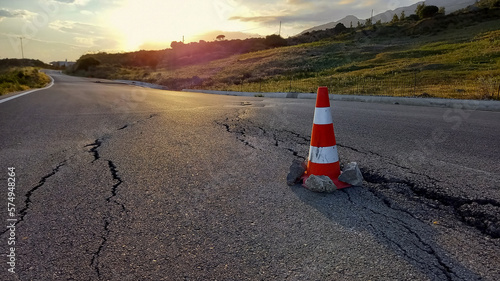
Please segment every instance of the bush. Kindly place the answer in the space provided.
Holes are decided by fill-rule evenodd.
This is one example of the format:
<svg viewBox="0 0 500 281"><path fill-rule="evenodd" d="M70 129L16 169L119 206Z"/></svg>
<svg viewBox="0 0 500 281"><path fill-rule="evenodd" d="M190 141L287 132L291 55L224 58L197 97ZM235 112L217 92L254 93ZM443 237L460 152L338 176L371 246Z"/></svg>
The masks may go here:
<svg viewBox="0 0 500 281"><path fill-rule="evenodd" d="M89 68L94 67L100 65L100 61L93 57L86 57L84 58L80 58L76 63L76 71L81 70L89 71Z"/></svg>
<svg viewBox="0 0 500 281"><path fill-rule="evenodd" d="M288 44L287 40L286 40L280 36L275 34L273 35L266 36L265 41L264 39L264 44L269 47L280 47L287 46Z"/></svg>
<svg viewBox="0 0 500 281"><path fill-rule="evenodd" d="M23 68L10 68L0 69L0 95L12 92L26 90L32 88L39 88L44 86L50 82L50 78L45 74L38 71L38 69L30 67L25 67Z"/></svg>
<svg viewBox="0 0 500 281"><path fill-rule="evenodd" d="M491 8L500 7L500 0L482 0L477 3L477 4L479 7L486 8Z"/></svg>
<svg viewBox="0 0 500 281"><path fill-rule="evenodd" d="M418 15L422 18L429 18L434 16L439 12L439 8L436 6L432 6L433 5L429 6L425 6L422 10L420 15Z"/></svg>
<svg viewBox="0 0 500 281"><path fill-rule="evenodd" d="M407 20L416 21L420 20L420 17L419 16L415 14L411 14L410 16L406 17Z"/></svg>

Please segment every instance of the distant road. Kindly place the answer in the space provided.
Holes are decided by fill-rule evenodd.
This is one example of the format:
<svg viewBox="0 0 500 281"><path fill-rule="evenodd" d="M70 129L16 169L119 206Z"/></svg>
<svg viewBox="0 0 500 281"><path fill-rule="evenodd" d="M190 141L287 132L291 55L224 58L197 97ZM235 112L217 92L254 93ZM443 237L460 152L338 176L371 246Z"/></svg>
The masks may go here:
<svg viewBox="0 0 500 281"><path fill-rule="evenodd" d="M72 77L53 72L54 87L0 103L0 145L1 181L7 191L9 166L15 168L15 228L1 230L0 241L2 280L437 280L500 280L500 242L499 238L500 178L499 113L354 102L334 102L333 117L341 162L357 161L367 181L364 187L354 187L326 195L312 193L299 186L287 187L286 174L293 159L306 159L314 111L314 100L222 96L157 90L116 84L94 83L95 79ZM14 274L9 273L8 255L11 251L8 238L16 238ZM1 219L7 224L8 192L3 192Z"/></svg>

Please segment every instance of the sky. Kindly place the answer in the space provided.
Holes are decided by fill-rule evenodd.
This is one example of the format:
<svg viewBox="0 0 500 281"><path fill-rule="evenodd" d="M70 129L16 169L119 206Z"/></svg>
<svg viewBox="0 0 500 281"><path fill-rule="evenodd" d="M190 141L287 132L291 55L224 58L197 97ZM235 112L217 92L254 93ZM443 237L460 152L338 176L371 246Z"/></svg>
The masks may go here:
<svg viewBox="0 0 500 281"><path fill-rule="evenodd" d="M244 0L0 0L0 58L28 58L39 59L45 62L58 61L75 61L83 54L95 52L120 52L142 50L156 50L169 48L172 41L196 42L200 40L214 41L217 35L225 35L227 39L240 39L278 34L281 21L281 36L285 37L293 36L311 27L339 20L348 15L354 15L361 19L369 18L373 10L375 14L414 4L416 0Z"/></svg>

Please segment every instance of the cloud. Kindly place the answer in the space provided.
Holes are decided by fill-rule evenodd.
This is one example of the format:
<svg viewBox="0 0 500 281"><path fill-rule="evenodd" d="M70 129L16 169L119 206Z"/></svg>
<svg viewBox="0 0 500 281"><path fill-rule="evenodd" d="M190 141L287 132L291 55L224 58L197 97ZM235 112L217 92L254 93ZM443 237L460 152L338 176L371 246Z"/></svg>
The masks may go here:
<svg viewBox="0 0 500 281"><path fill-rule="evenodd" d="M279 16L255 16L251 17L237 16L232 16L234 17L230 17L229 20L237 20L243 22L250 22L265 23L274 22L278 20Z"/></svg>
<svg viewBox="0 0 500 281"><path fill-rule="evenodd" d="M300 6L301 5L309 5L315 2L320 2L322 1L308 0L287 0L286 2L287 4Z"/></svg>
<svg viewBox="0 0 500 281"><path fill-rule="evenodd" d="M1 9L0 10L0 21L5 18L25 18L23 19L36 15L36 14L26 10L11 10L3 8Z"/></svg>
<svg viewBox="0 0 500 281"><path fill-rule="evenodd" d="M94 38L82 37L74 37L75 42L79 44L79 45L88 46L90 47L95 45L95 40Z"/></svg>
<svg viewBox="0 0 500 281"><path fill-rule="evenodd" d="M84 23L79 22L71 21L56 20L56 21L49 23L49 27L55 30L66 33L79 34L89 35L96 36L104 36L106 32L106 29L100 26Z"/></svg>
<svg viewBox="0 0 500 281"><path fill-rule="evenodd" d="M65 4L72 5L85 6L91 1L89 0L53 0L53 1Z"/></svg>

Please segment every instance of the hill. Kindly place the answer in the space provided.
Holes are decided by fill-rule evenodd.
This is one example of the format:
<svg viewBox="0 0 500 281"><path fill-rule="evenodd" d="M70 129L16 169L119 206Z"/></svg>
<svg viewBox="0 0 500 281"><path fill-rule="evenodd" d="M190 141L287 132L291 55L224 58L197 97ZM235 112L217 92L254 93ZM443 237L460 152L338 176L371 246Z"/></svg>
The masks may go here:
<svg viewBox="0 0 500 281"><path fill-rule="evenodd" d="M48 68L53 68L52 66L45 63L39 60L33 59L1 59L0 62L0 69L3 69L11 67L29 67Z"/></svg>
<svg viewBox="0 0 500 281"><path fill-rule="evenodd" d="M382 23L386 23L391 21L395 14L399 16L403 13L407 16L414 14L416 10L418 5L424 3L429 6L432 5L439 7L444 7L447 14L449 14L468 7L469 6L473 5L478 1L474 0L428 0L426 1L422 1L409 6L403 7L398 8L394 10L389 10L379 14L373 16L372 22L382 21ZM365 24L367 19L360 19L352 15L350 15L340 20L328 23L310 28L300 33L299 35L309 32L334 28L337 24L341 23L344 25L349 27L350 25L357 26L358 22L361 24Z"/></svg>
<svg viewBox="0 0 500 281"><path fill-rule="evenodd" d="M333 29L313 32L287 39L288 46L272 48L268 46L258 52L240 48L234 55L222 44L242 44L242 42L206 42L201 45L183 46L177 52L173 49L142 53L160 55L157 66L131 66L116 64L115 57L137 56L141 53L85 55L79 61L80 65L86 59L95 58L95 64L79 70L80 75L114 79L138 80L163 85L171 89L194 88L263 92L285 91L298 92L314 92L319 85L330 86L332 93L343 94L389 95L400 96L422 96L485 99L499 99L500 69L500 9L493 7L461 11L450 15L439 15L419 20L410 18L392 23L367 25L354 28L339 26ZM201 46L213 46L209 53L206 48L198 52L192 51ZM147 64L148 59L139 62Z"/></svg>

